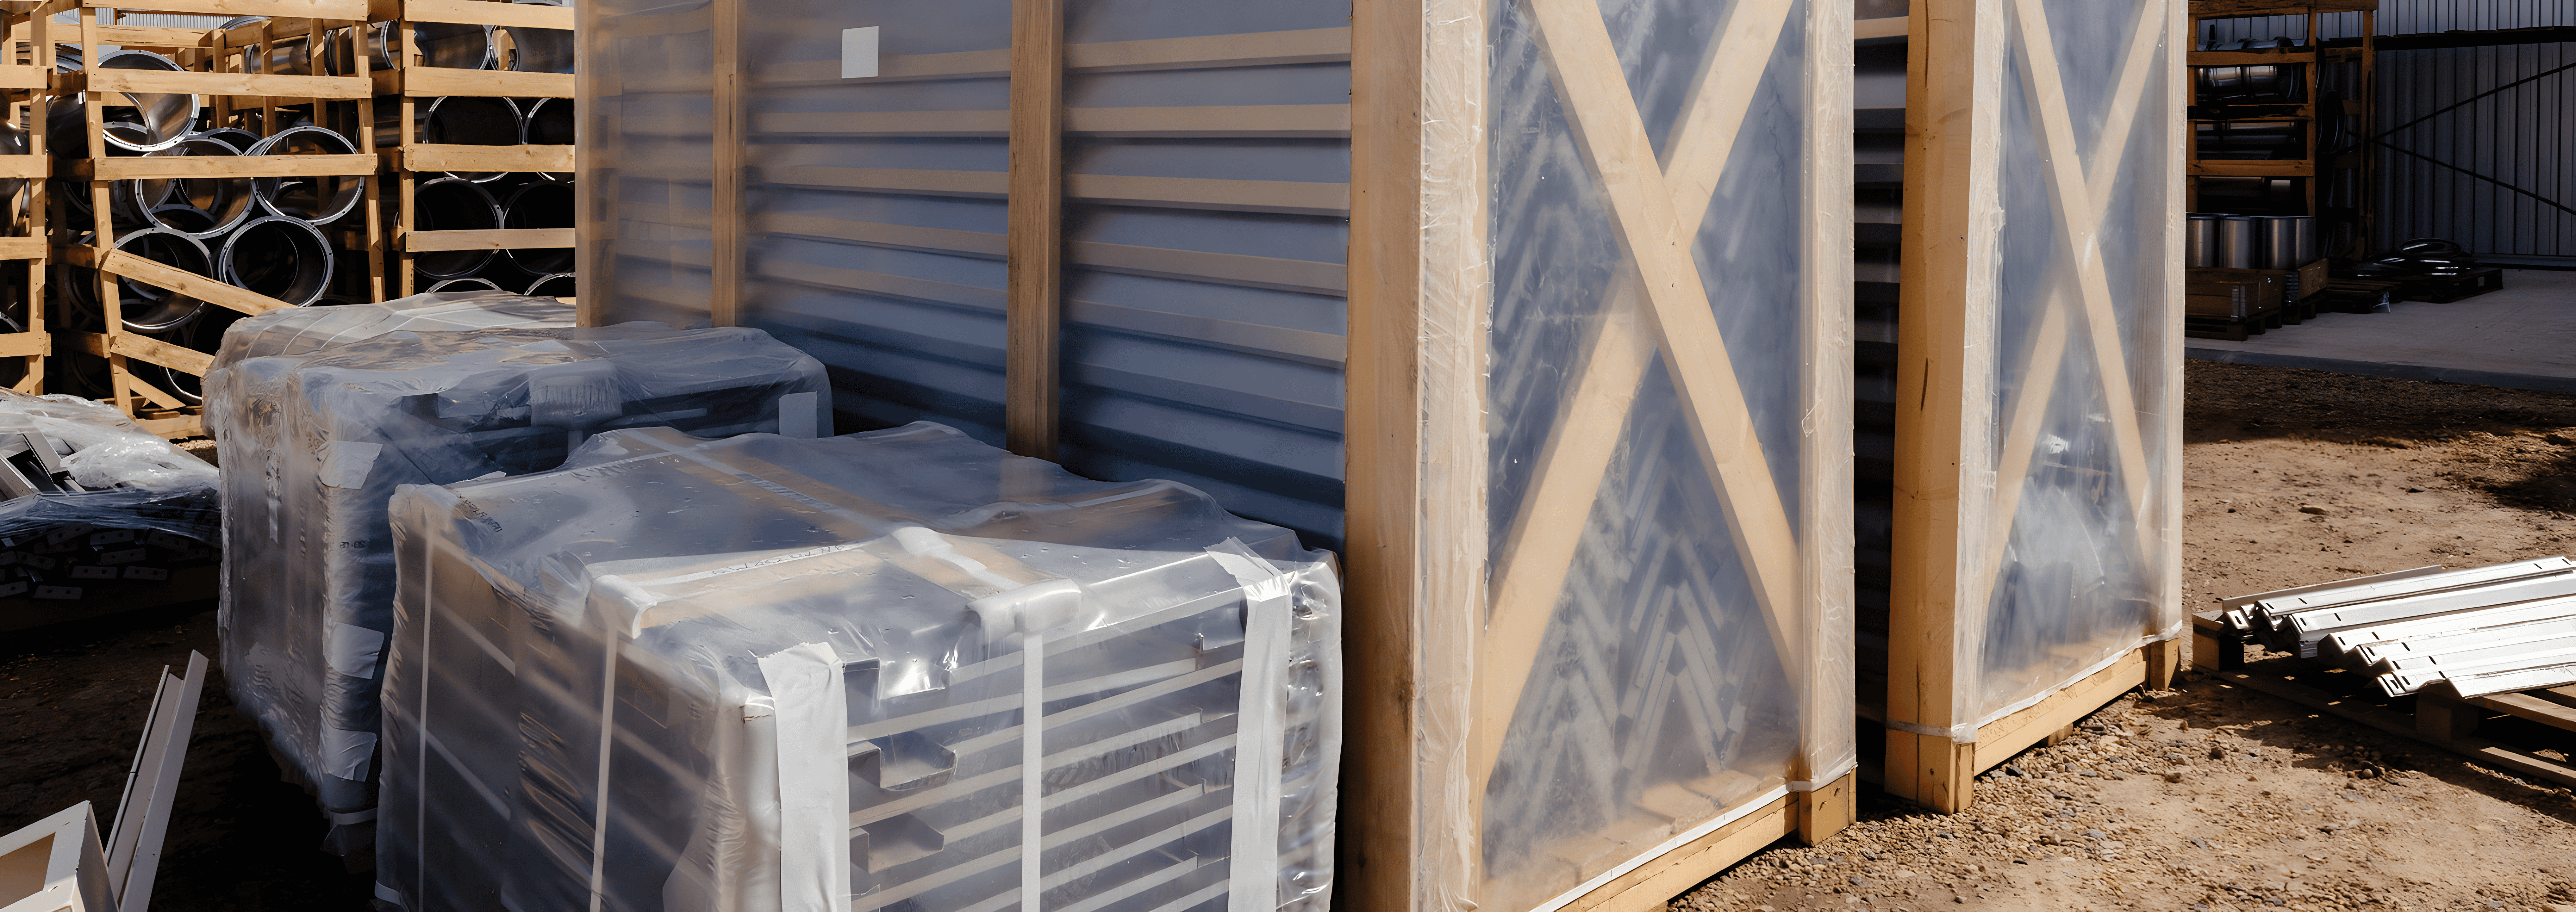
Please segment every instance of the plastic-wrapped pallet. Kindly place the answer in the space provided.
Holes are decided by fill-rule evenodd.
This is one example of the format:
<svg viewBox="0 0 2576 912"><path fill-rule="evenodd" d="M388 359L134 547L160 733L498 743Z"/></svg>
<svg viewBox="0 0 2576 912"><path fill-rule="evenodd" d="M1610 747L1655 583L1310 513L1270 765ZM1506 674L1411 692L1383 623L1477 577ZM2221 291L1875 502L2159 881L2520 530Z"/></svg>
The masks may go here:
<svg viewBox="0 0 2576 912"><path fill-rule="evenodd" d="M169 584L174 571L211 564L217 529L216 468L138 426L111 406L74 396L23 394L0 389L0 597L111 603L137 590ZM32 617L0 618L0 631L54 620L41 611Z"/></svg>
<svg viewBox="0 0 2576 912"><path fill-rule="evenodd" d="M589 434L620 427L676 426L707 437L762 431L814 436L830 414L828 383L820 363L751 328L674 330L656 323L589 329L501 329L429 333L398 331L309 353L243 359L208 373L208 421L222 449L226 558L219 625L225 667L238 705L260 722L282 767L305 782L335 823L325 848L362 857L371 852L379 658L390 626L396 571L385 522L385 505L399 485L449 483L496 473L517 474L553 468Z"/></svg>
<svg viewBox="0 0 2576 912"><path fill-rule="evenodd" d="M404 490L391 506L402 581L385 692L385 782L377 896L408 909L1075 910L1325 909L1329 904L1341 718L1338 587L1329 554L1302 549L1290 531L1228 515L1203 493L1171 482L1095 483L929 423L817 441L754 434L709 442L662 429L603 433L555 472ZM1045 719L1042 738L1023 738L1032 709Z"/></svg>
<svg viewBox="0 0 2576 912"><path fill-rule="evenodd" d="M487 291L429 292L382 303L358 303L321 307L286 308L240 320L227 328L213 366L221 368L251 357L303 354L396 331L420 332L507 328L569 328L575 325L574 307L557 299Z"/></svg>

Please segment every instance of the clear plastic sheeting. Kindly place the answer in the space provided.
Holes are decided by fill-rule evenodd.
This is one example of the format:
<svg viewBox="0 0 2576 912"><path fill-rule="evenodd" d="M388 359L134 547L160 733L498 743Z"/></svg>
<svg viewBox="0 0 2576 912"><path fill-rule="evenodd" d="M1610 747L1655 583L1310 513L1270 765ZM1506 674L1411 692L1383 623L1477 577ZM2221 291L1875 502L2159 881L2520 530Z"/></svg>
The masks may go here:
<svg viewBox="0 0 2576 912"><path fill-rule="evenodd" d="M2178 332L2176 270L2166 268L2173 132L2166 3L2043 3L2018 0L1998 5L2005 35L2000 143L1995 146L2001 212L1995 292L1993 400L1969 411L1992 410L1996 489L1985 541L1970 541L1960 566L1985 568L1982 624L1962 610L1974 680L1955 690L1958 721L1988 722L2084 675L2148 638L2176 635L2182 622L2175 551L2180 371L2162 353Z"/></svg>
<svg viewBox="0 0 2576 912"><path fill-rule="evenodd" d="M431 292L386 302L281 309L239 320L228 326L213 365L219 368L253 357L302 354L395 331L438 331L507 328L569 328L575 324L574 307L557 299L486 291Z"/></svg>
<svg viewBox="0 0 2576 912"><path fill-rule="evenodd" d="M392 506L403 583L386 690L386 782L377 896L408 909L1083 910L1328 909L1341 722L1338 586L1329 554L1301 549L1291 531L1231 516L1196 490L1171 482L1100 483L991 448L940 424L919 424L817 441L754 434L711 442L664 430L620 430L596 436L556 472L403 490Z"/></svg>
<svg viewBox="0 0 2576 912"><path fill-rule="evenodd" d="M1551 909L1580 898L1642 862L1789 794L1841 778L1853 768L1850 485L1849 236L1849 11L1787 0L1508 0L1491 6L1490 145L1493 281L1486 383L1492 607L1477 675L1477 725L1508 724L1482 736L1481 909Z"/></svg>
<svg viewBox="0 0 2576 912"><path fill-rule="evenodd" d="M14 477L7 500L0 502L0 547L24 551L27 538L40 531L62 543L61 530L87 526L103 529L145 530L208 543L217 537L215 467L136 425L112 406L73 396L23 394L0 389L0 468ZM18 594L27 591L26 580L0 577L0 589L14 585ZM15 571L25 556L13 553L7 556ZM194 547L194 543L171 542L173 547Z"/></svg>
<svg viewBox="0 0 2576 912"><path fill-rule="evenodd" d="M363 855L374 796L380 663L391 622L395 569L384 513L396 487L552 469L591 435L621 428L671 426L708 436L758 432L815 435L829 416L828 387L821 364L753 329L676 330L639 322L596 329L522 328L435 332L397 331L304 354L241 358L208 374L208 424L224 452L225 567L220 619L224 663L238 705L261 724L283 767L311 787L336 824L328 848ZM370 326L515 318L478 306L425 318L413 310L386 310ZM228 337L249 347L309 342L333 324L318 320L306 334L290 324Z"/></svg>

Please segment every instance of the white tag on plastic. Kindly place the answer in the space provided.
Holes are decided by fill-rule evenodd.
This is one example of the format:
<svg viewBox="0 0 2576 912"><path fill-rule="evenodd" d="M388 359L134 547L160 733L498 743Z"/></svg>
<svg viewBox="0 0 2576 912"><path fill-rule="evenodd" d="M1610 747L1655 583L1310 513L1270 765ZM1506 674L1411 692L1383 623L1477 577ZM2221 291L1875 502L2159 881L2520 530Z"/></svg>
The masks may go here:
<svg viewBox="0 0 2576 912"><path fill-rule="evenodd" d="M880 27L871 26L842 30L842 51L840 77L844 79L871 78L879 76L879 49Z"/></svg>
<svg viewBox="0 0 2576 912"><path fill-rule="evenodd" d="M828 643L804 643L758 660L774 703L780 808L779 825L781 909L785 912L850 912L849 808L846 734L849 726L840 662Z"/></svg>

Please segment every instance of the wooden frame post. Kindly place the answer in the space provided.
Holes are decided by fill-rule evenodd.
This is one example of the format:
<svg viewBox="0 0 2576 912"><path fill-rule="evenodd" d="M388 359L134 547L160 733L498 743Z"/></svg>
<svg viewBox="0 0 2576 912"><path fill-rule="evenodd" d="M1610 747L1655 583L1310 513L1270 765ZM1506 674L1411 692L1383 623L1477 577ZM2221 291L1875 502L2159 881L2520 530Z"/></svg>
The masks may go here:
<svg viewBox="0 0 2576 912"><path fill-rule="evenodd" d="M715 0L710 6L713 21L712 182L709 216L711 234L710 323L715 326L738 326L741 315L741 289L745 272L744 230L747 222L743 174L743 147L746 137L741 61L743 0Z"/></svg>
<svg viewBox="0 0 2576 912"><path fill-rule="evenodd" d="M1005 422L1007 449L1024 456L1054 460L1057 451L1060 369L1063 190L1062 139L1064 120L1062 97L1065 72L1063 0L1013 0L1009 89Z"/></svg>

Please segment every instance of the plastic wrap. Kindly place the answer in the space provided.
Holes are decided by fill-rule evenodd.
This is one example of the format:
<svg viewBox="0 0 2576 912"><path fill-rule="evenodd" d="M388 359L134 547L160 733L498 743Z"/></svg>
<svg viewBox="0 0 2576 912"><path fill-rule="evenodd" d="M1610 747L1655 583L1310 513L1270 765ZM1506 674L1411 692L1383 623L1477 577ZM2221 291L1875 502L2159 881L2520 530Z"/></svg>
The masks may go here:
<svg viewBox="0 0 2576 912"><path fill-rule="evenodd" d="M200 550L217 536L215 467L141 428L111 406L83 398L61 395L28 395L0 389L0 457L11 464L3 469L43 486L40 493L0 500L0 564L1 594L14 595L29 591L24 551L35 550L49 569L56 559L45 555L87 527L175 536L193 542L154 537L153 545L175 551ZM28 430L47 442L49 452L38 453L28 445ZM133 551L135 534L108 543Z"/></svg>
<svg viewBox="0 0 2576 912"><path fill-rule="evenodd" d="M557 472L403 490L392 507L403 583L386 693L387 774L377 896L410 909L1328 909L1341 720L1338 588L1329 555L1301 549L1290 531L1228 515L1204 494L1172 482L1100 483L994 449L938 424L811 441L756 434L709 442L668 431L617 431L595 437ZM1044 738L1024 738L1030 708L1043 702Z"/></svg>
<svg viewBox="0 0 2576 912"><path fill-rule="evenodd" d="M337 825L327 846L340 853L364 853L374 799L380 663L396 580L384 510L396 487L551 469L590 435L618 428L672 426L709 436L785 430L812 437L829 417L829 390L821 364L751 328L681 330L641 323L593 329L498 329L444 332L398 331L309 353L239 359L207 375L209 423L224 453L225 568L220 620L224 662L237 704L260 722L283 767L309 785ZM227 339L260 345L314 339L287 326ZM413 311L388 310L373 325L423 322ZM478 308L435 318L468 321L496 316Z"/></svg>
<svg viewBox="0 0 2576 912"><path fill-rule="evenodd" d="M1982 725L2072 682L2149 639L2175 636L2181 628L2177 525L2179 404L2177 260L2179 247L2174 138L2168 3L2003 4L2002 139L1993 158L2001 207L1994 294L1992 398L1967 410L1993 415L1994 501L1960 566L1992 568L1963 599L1982 608L1982 622L1963 609L1961 666L1977 676L1956 689L1954 718Z"/></svg>
<svg viewBox="0 0 2576 912"><path fill-rule="evenodd" d="M1838 779L1853 769L1850 460L1850 6L1825 3L1533 0L1493 5L1490 79L1493 287L1487 384L1493 608L1483 632L1478 724L1509 719L1484 775L1480 908L1557 908L1660 854L1787 795Z"/></svg>
<svg viewBox="0 0 2576 912"><path fill-rule="evenodd" d="M575 322L573 306L556 299L485 291L467 292L431 292L377 304L357 304L279 309L230 323L212 366L221 368L252 357L302 354L395 331L438 331L507 328L570 328Z"/></svg>

